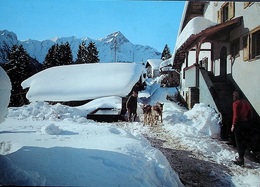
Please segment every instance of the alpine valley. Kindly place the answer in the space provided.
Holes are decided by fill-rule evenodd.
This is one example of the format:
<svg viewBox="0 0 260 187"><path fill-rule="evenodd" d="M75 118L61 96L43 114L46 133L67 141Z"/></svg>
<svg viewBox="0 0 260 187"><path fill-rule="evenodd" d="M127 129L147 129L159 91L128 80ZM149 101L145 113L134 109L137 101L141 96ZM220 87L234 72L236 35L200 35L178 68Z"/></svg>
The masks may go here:
<svg viewBox="0 0 260 187"><path fill-rule="evenodd" d="M43 63L46 55L51 46L55 44L60 44L68 42L70 44L74 62L76 59L79 46L84 40L87 46L90 41L94 42L97 48L99 55L100 62L144 62L148 59L152 58L159 59L162 54L155 49L149 46L145 46L137 44L132 44L120 31L112 33L105 37L100 39L92 39L87 37L83 38L77 38L73 36L69 37L56 37L51 39L40 41L30 39L25 41L20 41L15 33L3 29L0 33L0 49L4 47L6 43L10 47L16 44L17 45L22 45L32 58L35 58L38 62ZM1 53L0 55L0 63L5 62Z"/></svg>

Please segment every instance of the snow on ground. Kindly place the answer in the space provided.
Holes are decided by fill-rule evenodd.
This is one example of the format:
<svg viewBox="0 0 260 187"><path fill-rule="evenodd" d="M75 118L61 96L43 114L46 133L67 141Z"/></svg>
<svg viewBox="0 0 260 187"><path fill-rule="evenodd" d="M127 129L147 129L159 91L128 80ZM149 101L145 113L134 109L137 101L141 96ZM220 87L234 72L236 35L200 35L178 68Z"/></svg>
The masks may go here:
<svg viewBox="0 0 260 187"><path fill-rule="evenodd" d="M170 166L164 155L158 150L152 147L142 134L149 134L151 127L143 126L142 122L99 123L86 119L86 115L98 106L105 106L118 107L119 97L104 97L79 107L70 107L59 104L51 105L43 101L33 102L27 106L9 108L4 122L0 124L0 185L20 185L73 186L182 186L176 173ZM175 95L175 88L160 88L155 80L150 80L146 90L139 94L139 119L142 120L141 109L142 102L153 104L159 101L164 103L163 122L160 127L164 129L170 137L176 138L187 150L200 153L204 159L210 160L230 168L231 172L227 174L232 185L240 187L244 186L253 187L260 187L260 165L245 159L245 169L232 164L231 160L236 156L236 151L218 140L219 130L219 118L213 109L203 104L199 104L189 111L166 99L166 95ZM210 171L209 175L218 175L218 172Z"/></svg>
<svg viewBox="0 0 260 187"><path fill-rule="evenodd" d="M70 107L59 104L52 106L44 102L32 102L31 104L21 107L9 108L9 112L4 123L0 125L0 155L1 170L0 173L0 184L7 185L23 185L80 186L182 186L181 182L176 174L171 168L168 162L162 153L158 150L152 147L148 141L140 134L135 134L109 123L98 123L85 118L87 114L97 107L106 105L111 107L118 106L118 97L107 97L95 100L83 106L77 107Z"/></svg>
<svg viewBox="0 0 260 187"><path fill-rule="evenodd" d="M66 116L66 107L60 105L56 108L63 109L64 114L60 118L52 112L56 109L44 103L38 103L33 106L19 108L19 112L15 109L10 109L10 115L17 113L13 116L8 116L6 120L1 126L1 154L7 156L0 159L2 167L5 164L1 169L3 177L0 180L1 184L27 185L78 186L177 186L179 182L177 176L171 169L165 157L157 150L152 147L147 140L140 136L134 136L129 132L122 129L106 123L102 124L91 121L79 116Z"/></svg>

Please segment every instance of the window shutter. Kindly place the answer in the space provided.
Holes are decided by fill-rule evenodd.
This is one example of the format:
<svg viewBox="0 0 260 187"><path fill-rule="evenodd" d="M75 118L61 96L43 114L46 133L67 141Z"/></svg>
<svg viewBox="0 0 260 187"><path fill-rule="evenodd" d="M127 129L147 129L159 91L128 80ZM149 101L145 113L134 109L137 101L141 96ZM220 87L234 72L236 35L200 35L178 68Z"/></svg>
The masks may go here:
<svg viewBox="0 0 260 187"><path fill-rule="evenodd" d="M219 11L221 10L217 11L217 23L221 23L221 11Z"/></svg>
<svg viewBox="0 0 260 187"><path fill-rule="evenodd" d="M243 38L243 59L244 61L248 61L249 59L249 45L250 47L249 42L249 34L246 34Z"/></svg>
<svg viewBox="0 0 260 187"><path fill-rule="evenodd" d="M235 2L229 2L229 13L228 18L231 19L235 16Z"/></svg>

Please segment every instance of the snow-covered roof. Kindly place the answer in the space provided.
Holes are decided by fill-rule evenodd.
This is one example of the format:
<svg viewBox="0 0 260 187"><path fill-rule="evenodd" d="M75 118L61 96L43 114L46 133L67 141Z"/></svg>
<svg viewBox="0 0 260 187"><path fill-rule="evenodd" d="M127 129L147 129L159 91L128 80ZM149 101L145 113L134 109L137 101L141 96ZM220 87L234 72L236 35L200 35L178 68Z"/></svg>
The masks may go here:
<svg viewBox="0 0 260 187"><path fill-rule="evenodd" d="M22 82L22 88L30 88L26 96L31 101L68 101L87 100L110 96L119 96L123 97L127 95L135 84L139 79L144 68L142 65L133 63L97 63L93 64L83 64L60 66L50 68L36 74Z"/></svg>
<svg viewBox="0 0 260 187"><path fill-rule="evenodd" d="M166 66L172 65L173 63L173 58L168 58L170 59L167 59L161 62L160 67L160 69Z"/></svg>
<svg viewBox="0 0 260 187"><path fill-rule="evenodd" d="M191 19L180 34L177 38L176 44L175 46L175 50L178 50L185 41L191 36L197 34L206 29L217 24L217 23L211 21L203 17L196 17L192 19Z"/></svg>
<svg viewBox="0 0 260 187"><path fill-rule="evenodd" d="M158 69L159 68L162 61L161 59L147 59L147 62L153 67L151 68Z"/></svg>
<svg viewBox="0 0 260 187"><path fill-rule="evenodd" d="M160 71L169 71L167 72L171 71L175 71L175 68L174 70L172 66L166 66L161 68L160 67Z"/></svg>

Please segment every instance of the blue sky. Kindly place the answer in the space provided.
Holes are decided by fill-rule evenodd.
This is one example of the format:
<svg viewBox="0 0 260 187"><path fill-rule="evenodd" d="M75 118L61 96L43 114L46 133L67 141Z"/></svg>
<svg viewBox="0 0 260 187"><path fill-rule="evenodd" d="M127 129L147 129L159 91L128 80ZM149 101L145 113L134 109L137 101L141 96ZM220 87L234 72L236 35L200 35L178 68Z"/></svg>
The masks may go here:
<svg viewBox="0 0 260 187"><path fill-rule="evenodd" d="M0 14L0 30L8 30L16 33L19 40L25 40L29 39L42 40L49 39L55 37L65 37L74 36L78 38L87 37L94 39L102 38L116 31L121 31L133 44L148 45L156 49L161 53L166 43L170 47L171 53L173 51L185 1L127 1L119 0L115 1L81 0L1 0L0 5L1 9Z"/></svg>

